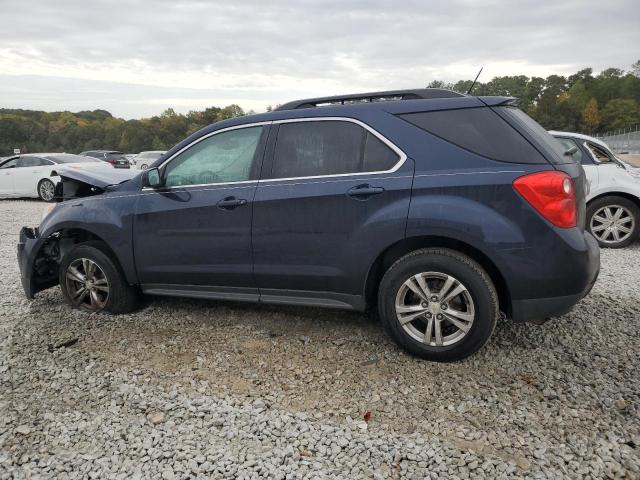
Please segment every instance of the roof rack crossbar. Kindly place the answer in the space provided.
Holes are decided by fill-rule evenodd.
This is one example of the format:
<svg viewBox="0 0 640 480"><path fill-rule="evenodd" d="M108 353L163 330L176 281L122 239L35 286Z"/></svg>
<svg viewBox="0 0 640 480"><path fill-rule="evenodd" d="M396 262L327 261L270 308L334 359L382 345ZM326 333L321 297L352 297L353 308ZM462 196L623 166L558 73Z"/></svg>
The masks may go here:
<svg viewBox="0 0 640 480"><path fill-rule="evenodd" d="M391 97L395 100L403 100L426 99L443 98L462 97L464 94L445 89L431 88L423 88L425 89L400 90L373 92L326 97L297 100L282 105L275 109L276 111L309 108L313 108L325 104L337 104L344 105L348 102L372 102Z"/></svg>

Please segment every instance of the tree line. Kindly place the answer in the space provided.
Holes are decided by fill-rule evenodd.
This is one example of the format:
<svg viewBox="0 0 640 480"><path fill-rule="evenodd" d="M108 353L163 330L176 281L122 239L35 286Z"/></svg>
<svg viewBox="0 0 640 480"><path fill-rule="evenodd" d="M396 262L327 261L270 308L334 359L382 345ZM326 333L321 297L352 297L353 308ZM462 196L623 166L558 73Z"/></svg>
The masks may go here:
<svg viewBox="0 0 640 480"><path fill-rule="evenodd" d="M66 152L75 153L91 149L111 149L132 153L148 150L166 150L190 134L209 124L248 113L236 104L222 108L212 107L203 110L180 114L169 108L160 115L148 118L128 120L114 117L106 110L71 112L49 112L15 109L0 109L0 155L12 154L14 148L20 148L22 152ZM520 99L520 107L547 129L581 132L590 134L640 126L640 60L627 71L616 68L609 68L595 75L590 67L569 76L551 75L547 77L508 76L496 77L486 83L476 82L472 95L491 95L512 96ZM448 88L464 94L471 88L472 80L461 80L455 83L432 81L429 87Z"/></svg>

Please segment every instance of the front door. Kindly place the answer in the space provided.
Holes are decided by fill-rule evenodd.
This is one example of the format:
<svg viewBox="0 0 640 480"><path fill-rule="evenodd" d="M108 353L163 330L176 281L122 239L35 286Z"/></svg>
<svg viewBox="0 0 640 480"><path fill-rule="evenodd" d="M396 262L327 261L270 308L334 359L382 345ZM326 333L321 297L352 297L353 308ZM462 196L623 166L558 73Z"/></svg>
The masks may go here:
<svg viewBox="0 0 640 480"><path fill-rule="evenodd" d="M16 196L28 196L32 197L38 195L38 183L42 177L49 176L51 170L52 162L48 160L37 157L29 156L22 156L17 161L13 174L13 178L14 192Z"/></svg>
<svg viewBox="0 0 640 480"><path fill-rule="evenodd" d="M254 270L262 301L300 303L343 307L362 308L364 280L375 258L385 247L404 236L413 176L413 162L394 146L359 122L346 119L320 119L287 121L274 128L261 180L256 193L253 224Z"/></svg>
<svg viewBox="0 0 640 480"><path fill-rule="evenodd" d="M223 130L197 140L167 161L160 169L165 186L156 190L144 189L138 197L134 227L134 249L137 273L144 292L159 294L177 294L194 297L256 299L257 293L252 274L251 223L253 202L268 126L248 126Z"/></svg>

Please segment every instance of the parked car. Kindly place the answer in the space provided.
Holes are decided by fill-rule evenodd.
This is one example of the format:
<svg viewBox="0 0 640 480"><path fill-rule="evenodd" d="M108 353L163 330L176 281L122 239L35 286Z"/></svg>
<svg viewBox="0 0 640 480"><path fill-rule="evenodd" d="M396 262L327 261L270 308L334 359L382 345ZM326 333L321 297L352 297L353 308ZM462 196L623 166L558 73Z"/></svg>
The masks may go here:
<svg viewBox="0 0 640 480"><path fill-rule="evenodd" d="M53 201L55 186L61 179L51 173L58 165L78 169L105 168L101 161L94 159L77 155L60 153L40 153L36 154L23 154L10 157L0 162L0 197L30 197L39 198L45 201Z"/></svg>
<svg viewBox="0 0 640 480"><path fill-rule="evenodd" d="M106 162L110 164L116 168L130 168L130 163L123 153L118 151L102 150L91 150L89 151L85 151L80 153L80 155L95 158Z"/></svg>
<svg viewBox="0 0 640 480"><path fill-rule="evenodd" d="M26 297L59 283L66 299L74 308L121 313L135 308L138 292L159 295L343 308L362 311L375 305L385 327L396 342L411 353L431 360L448 361L461 359L480 349L492 335L500 310L515 321L537 321L564 314L590 290L599 273L599 248L593 237L585 231L585 178L583 168L566 155L558 142L506 97L472 97L437 88L310 99L288 103L271 112L225 120L198 131L168 151L161 163L126 181L117 170L98 178L87 172L67 172L63 177L63 198L36 229L23 227L17 251Z"/></svg>
<svg viewBox="0 0 640 480"><path fill-rule="evenodd" d="M145 151L139 153L135 158L135 163L138 168L142 170L146 170L149 166L161 157L167 152L164 151Z"/></svg>
<svg viewBox="0 0 640 480"><path fill-rule="evenodd" d="M135 165L135 157L138 155L130 153L128 154L124 154L124 158L128 161L130 165Z"/></svg>
<svg viewBox="0 0 640 480"><path fill-rule="evenodd" d="M626 163L615 155L605 143L593 137L575 133L551 131L550 133L560 141L566 150L575 147L574 160L583 165L589 186L589 190L586 197L587 207L586 225L588 229L597 240L601 247L622 248L637 240L640 233L640 170Z"/></svg>

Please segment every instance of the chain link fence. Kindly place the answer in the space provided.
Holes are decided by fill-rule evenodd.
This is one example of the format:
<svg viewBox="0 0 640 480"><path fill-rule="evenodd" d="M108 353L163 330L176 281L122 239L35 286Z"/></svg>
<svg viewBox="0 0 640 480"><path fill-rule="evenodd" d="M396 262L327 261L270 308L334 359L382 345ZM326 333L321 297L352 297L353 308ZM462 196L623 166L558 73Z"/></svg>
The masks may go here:
<svg viewBox="0 0 640 480"><path fill-rule="evenodd" d="M624 153L635 154L640 154L640 125L628 129L611 132L607 132L596 136L599 139L608 144L613 151L620 154Z"/></svg>

